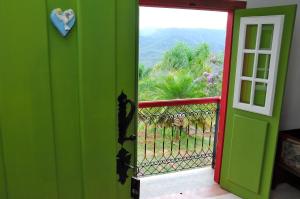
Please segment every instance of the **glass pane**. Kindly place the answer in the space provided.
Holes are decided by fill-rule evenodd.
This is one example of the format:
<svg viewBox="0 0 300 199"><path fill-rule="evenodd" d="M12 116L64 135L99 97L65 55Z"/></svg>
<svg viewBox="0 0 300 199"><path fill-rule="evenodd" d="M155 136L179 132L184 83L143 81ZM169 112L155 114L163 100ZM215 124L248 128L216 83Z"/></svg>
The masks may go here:
<svg viewBox="0 0 300 199"><path fill-rule="evenodd" d="M256 48L256 44L257 30L257 25L247 25L246 30L245 47L245 49L254 49Z"/></svg>
<svg viewBox="0 0 300 199"><path fill-rule="evenodd" d="M251 89L252 83L251 81L243 80L242 79L241 87L240 98L240 102L244 103L248 103L248 104L250 103Z"/></svg>
<svg viewBox="0 0 300 199"><path fill-rule="evenodd" d="M253 76L253 72L254 60L254 54L252 53L246 53L244 54L243 67L242 76L251 77Z"/></svg>
<svg viewBox="0 0 300 199"><path fill-rule="evenodd" d="M265 50L269 49L269 51L272 47L272 41L273 37L274 25L272 24L263 24L262 27L261 34L260 45L260 49L267 49Z"/></svg>
<svg viewBox="0 0 300 199"><path fill-rule="evenodd" d="M256 76L257 78L268 79L269 72L269 68L271 55L267 54L259 54L258 57L257 72Z"/></svg>
<svg viewBox="0 0 300 199"><path fill-rule="evenodd" d="M265 83L256 82L255 85L254 102L253 104L259 106L263 107L265 106L266 94L267 88L267 84Z"/></svg>

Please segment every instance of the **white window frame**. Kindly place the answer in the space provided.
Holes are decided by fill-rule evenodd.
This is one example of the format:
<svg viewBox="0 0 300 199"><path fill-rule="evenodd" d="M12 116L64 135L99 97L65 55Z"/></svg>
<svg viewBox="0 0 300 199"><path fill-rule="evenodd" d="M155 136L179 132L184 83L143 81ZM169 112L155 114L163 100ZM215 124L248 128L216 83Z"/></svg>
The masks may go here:
<svg viewBox="0 0 300 199"><path fill-rule="evenodd" d="M238 46L237 60L234 93L233 107L239 109L251 112L253 112L265 115L272 116L274 99L275 95L277 75L281 44L283 28L284 20L284 15L271 15L273 16L242 17L240 21L239 37ZM274 24L272 46L270 50L259 50L260 41L261 33L261 29L263 24ZM268 54L271 56L269 66L269 74L268 79L264 79L256 78L258 59L258 54ZM265 107L254 105L255 83L267 83L267 87L265 103ZM256 46L255 49L245 49L245 43L246 31L247 25L258 25L257 28ZM242 76L243 66L244 53L254 53L254 60L253 73L251 77ZM241 102L240 101L241 84L242 80L248 80L252 82L250 100L249 104Z"/></svg>

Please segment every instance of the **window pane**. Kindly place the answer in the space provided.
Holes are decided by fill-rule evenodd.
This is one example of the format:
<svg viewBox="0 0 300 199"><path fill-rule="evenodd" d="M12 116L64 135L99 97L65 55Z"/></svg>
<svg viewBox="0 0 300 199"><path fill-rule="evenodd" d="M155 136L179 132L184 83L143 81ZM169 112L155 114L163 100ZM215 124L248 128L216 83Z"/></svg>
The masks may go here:
<svg viewBox="0 0 300 199"><path fill-rule="evenodd" d="M255 85L254 102L253 104L259 106L263 107L265 106L266 94L267 88L267 84L265 83L256 82Z"/></svg>
<svg viewBox="0 0 300 199"><path fill-rule="evenodd" d="M254 60L254 54L252 53L246 53L244 54L243 67L242 76L251 77L253 76L253 72Z"/></svg>
<svg viewBox="0 0 300 199"><path fill-rule="evenodd" d="M271 55L267 54L259 54L258 57L257 72L256 76L257 78L268 79L269 71L270 61Z"/></svg>
<svg viewBox="0 0 300 199"><path fill-rule="evenodd" d="M248 103L248 104L250 103L251 89L252 84L251 81L243 80L242 79L241 87L240 98L240 102L244 103Z"/></svg>
<svg viewBox="0 0 300 199"><path fill-rule="evenodd" d="M246 30L245 47L245 49L254 49L256 48L256 44L257 30L257 25L247 25Z"/></svg>
<svg viewBox="0 0 300 199"><path fill-rule="evenodd" d="M271 49L272 47L272 41L273 37L274 25L272 24L263 24L262 27L260 43L260 49Z"/></svg>

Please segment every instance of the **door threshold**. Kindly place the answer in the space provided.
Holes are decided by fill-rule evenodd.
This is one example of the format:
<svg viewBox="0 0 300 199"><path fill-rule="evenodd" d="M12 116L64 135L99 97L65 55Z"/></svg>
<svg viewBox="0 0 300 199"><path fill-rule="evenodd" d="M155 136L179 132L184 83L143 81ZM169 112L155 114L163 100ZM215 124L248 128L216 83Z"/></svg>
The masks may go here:
<svg viewBox="0 0 300 199"><path fill-rule="evenodd" d="M220 186L214 182L213 178L214 174L214 170L210 167L206 167L204 168L200 168L171 173L152 176L138 178L140 179L140 199L179 199L186 198L190 199L197 198L204 198L236 199L240 198L220 188Z"/></svg>

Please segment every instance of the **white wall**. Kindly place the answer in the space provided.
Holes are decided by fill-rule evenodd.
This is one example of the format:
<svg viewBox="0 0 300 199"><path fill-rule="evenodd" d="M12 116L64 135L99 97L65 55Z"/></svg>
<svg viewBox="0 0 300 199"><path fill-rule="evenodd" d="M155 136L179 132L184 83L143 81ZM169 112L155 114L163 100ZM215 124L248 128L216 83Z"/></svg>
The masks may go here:
<svg viewBox="0 0 300 199"><path fill-rule="evenodd" d="M247 0L247 8L263 7L267 7L283 5L294 4L298 4L297 16L296 17L295 27L293 40L291 48L287 80L286 88L285 93L282 113L281 118L281 130L293 129L300 128L300 0Z"/></svg>

